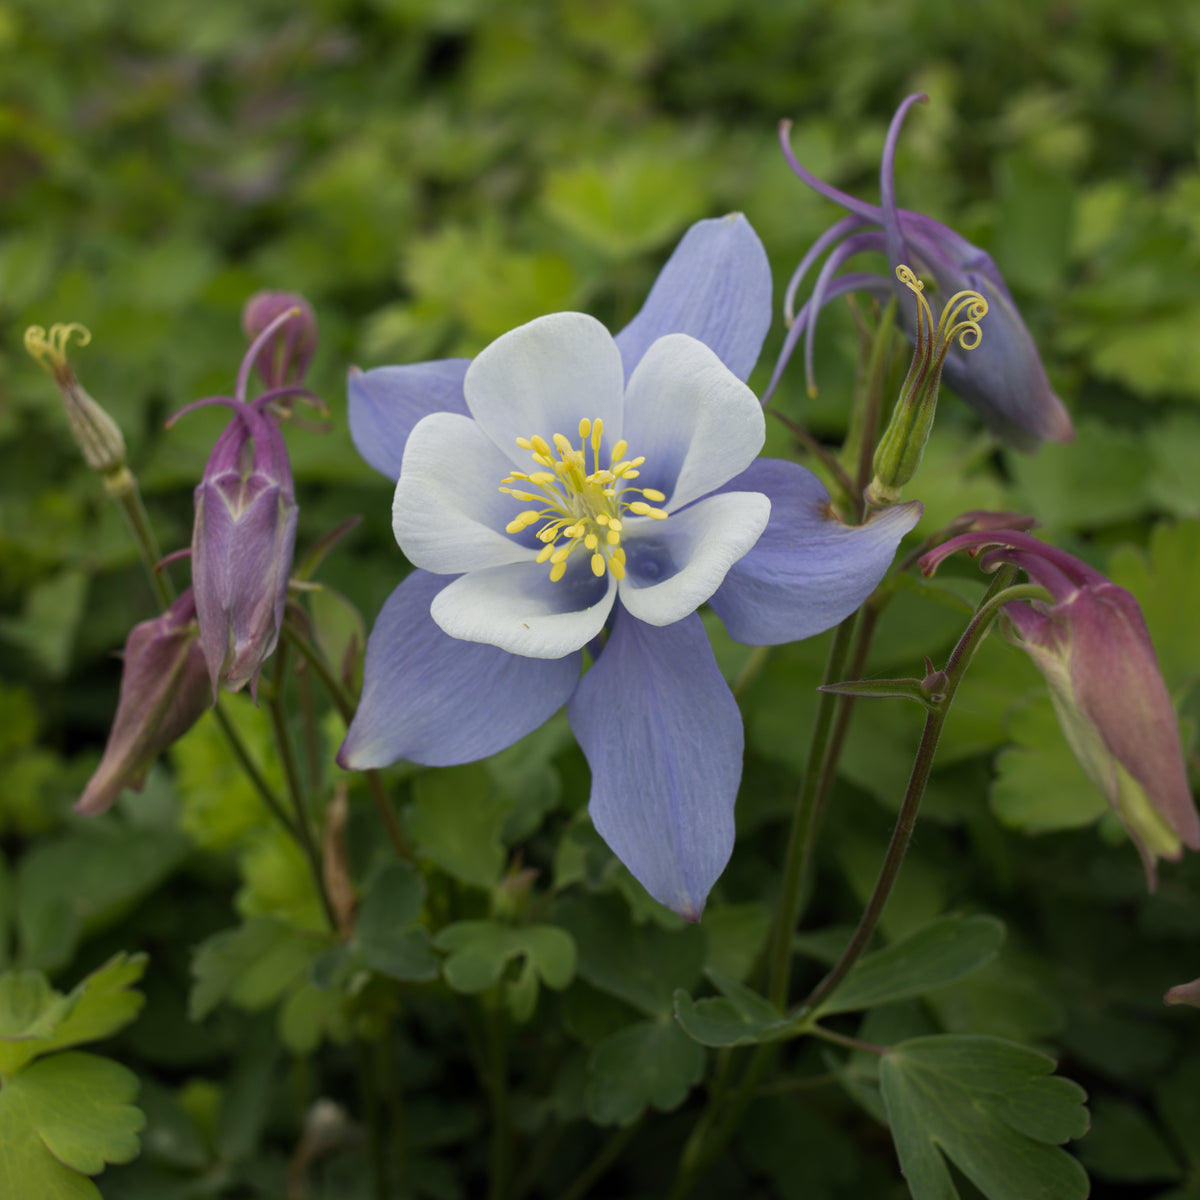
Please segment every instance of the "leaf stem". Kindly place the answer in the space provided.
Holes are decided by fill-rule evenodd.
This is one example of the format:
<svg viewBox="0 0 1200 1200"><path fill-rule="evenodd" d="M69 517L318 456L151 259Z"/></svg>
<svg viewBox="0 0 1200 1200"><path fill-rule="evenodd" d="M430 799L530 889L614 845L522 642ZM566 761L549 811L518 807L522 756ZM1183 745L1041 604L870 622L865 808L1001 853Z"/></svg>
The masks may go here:
<svg viewBox="0 0 1200 1200"><path fill-rule="evenodd" d="M288 732L283 704L286 675L288 643L281 639L275 653L272 694L267 705L294 815L299 844L307 860L317 893L330 929L336 933L338 929L338 922L325 886L321 860L306 805L291 739Z"/></svg>
<svg viewBox="0 0 1200 1200"><path fill-rule="evenodd" d="M890 895L914 830L921 800L930 774L939 739L955 695L975 651L989 630L1002 604L1018 597L1012 594L1026 589L1009 587L1016 574L1016 567L1006 566L1001 569L949 658L946 669L946 688L944 698L928 714L902 805L884 861L871 896L853 936L838 961L805 999L802 1010L813 1010L832 994L845 977L871 940Z"/></svg>
<svg viewBox="0 0 1200 1200"><path fill-rule="evenodd" d="M768 973L768 999L780 1009L786 1007L792 937L799 905L800 890L805 862L811 854L811 845L816 829L817 797L836 704L835 696L821 692L801 789L793 814L785 858L782 890L777 904L767 953ZM827 661L823 682L832 683L843 677L843 669L857 617L857 612L843 620L836 630Z"/></svg>

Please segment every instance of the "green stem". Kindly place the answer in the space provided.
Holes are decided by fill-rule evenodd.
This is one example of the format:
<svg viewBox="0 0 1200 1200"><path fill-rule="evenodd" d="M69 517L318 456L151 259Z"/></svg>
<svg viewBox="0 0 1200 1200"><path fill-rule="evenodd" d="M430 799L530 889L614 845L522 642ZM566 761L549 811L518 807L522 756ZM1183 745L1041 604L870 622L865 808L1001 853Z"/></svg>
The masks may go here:
<svg viewBox="0 0 1200 1200"><path fill-rule="evenodd" d="M804 863L811 852L810 843L815 832L816 800L830 734L836 702L832 694L821 692L801 790L793 815L786 851L782 891L777 905L768 948L768 999L780 1009L786 1006L792 938L798 908ZM844 678L843 669L857 615L855 612L838 626L830 650L823 681L829 684Z"/></svg>
<svg viewBox="0 0 1200 1200"><path fill-rule="evenodd" d="M884 309L868 362L865 381L865 400L856 474L857 494L860 500L873 475L873 460L881 422L884 375L887 367L887 355L895 322L897 306L894 297Z"/></svg>
<svg viewBox="0 0 1200 1200"><path fill-rule="evenodd" d="M224 707L219 699L214 707L214 715L242 769L250 780L265 805L274 817L291 836L298 839L299 835L296 826L258 767Z"/></svg>
<svg viewBox="0 0 1200 1200"><path fill-rule="evenodd" d="M817 1025L812 1025L808 1030L812 1035L822 1040L851 1049L870 1053L881 1056L890 1052L888 1047L840 1034Z"/></svg>
<svg viewBox="0 0 1200 1200"><path fill-rule="evenodd" d="M492 1119L489 1186L488 1192L489 1200L503 1200L507 1193L511 1168L509 1107L506 1046L503 1011L499 1007L499 995L494 996L494 1005L484 1014L487 1036L488 1088L492 1105Z"/></svg>
<svg viewBox="0 0 1200 1200"><path fill-rule="evenodd" d="M281 640L276 650L272 692L267 707L295 818L295 825L300 845L309 865L315 888L330 929L336 932L338 928L337 918L326 890L320 855L309 818L295 758L293 745L287 729L283 701L286 681L287 643Z"/></svg>
<svg viewBox="0 0 1200 1200"><path fill-rule="evenodd" d="M955 695L975 651L986 635L1002 604L1021 597L1028 589L1009 587L1017 569L1007 565L997 573L997 577L951 654L946 667L946 692L937 707L929 711L897 822L874 889L854 934L839 960L803 1002L803 1010L814 1010L831 995L849 972L873 936L894 884L914 830L921 800L930 775L939 739Z"/></svg>
<svg viewBox="0 0 1200 1200"><path fill-rule="evenodd" d="M121 507L136 543L151 584L161 608L168 608L175 598L175 592L169 575L158 567L162 557L146 510L141 498L136 478L130 472L118 490L109 489L110 493Z"/></svg>
<svg viewBox="0 0 1200 1200"><path fill-rule="evenodd" d="M324 657L314 645L289 625L284 625L283 635L288 645L299 652L321 681L348 728L355 715L357 703L330 668ZM391 805L386 788L378 771L370 769L363 772L368 789L381 820L398 856L411 862L416 860Z"/></svg>
<svg viewBox="0 0 1200 1200"><path fill-rule="evenodd" d="M639 1123L635 1121L612 1135L596 1155L561 1194L558 1200L582 1200L619 1158L639 1128Z"/></svg>

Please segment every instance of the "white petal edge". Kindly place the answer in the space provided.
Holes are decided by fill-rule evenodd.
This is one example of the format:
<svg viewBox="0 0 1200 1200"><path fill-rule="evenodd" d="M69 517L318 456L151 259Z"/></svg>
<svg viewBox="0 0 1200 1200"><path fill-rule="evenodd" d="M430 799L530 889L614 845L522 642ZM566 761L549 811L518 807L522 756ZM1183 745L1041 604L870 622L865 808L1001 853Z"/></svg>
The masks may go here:
<svg viewBox="0 0 1200 1200"><path fill-rule="evenodd" d="M624 402L624 371L618 347L605 327L587 314L567 312L538 318L501 336L477 355L464 377L464 396L471 414L496 445L522 469L530 469L530 454L516 445L516 439L539 436L551 442L556 432L576 443L581 418L602 419L608 446L621 437Z"/></svg>
<svg viewBox="0 0 1200 1200"><path fill-rule="evenodd" d="M600 633L616 598L616 582L610 574L603 581L592 576L586 555L580 554L561 581L551 582L548 564L518 563L474 571L453 582L433 599L430 612L437 625L446 633L461 640L490 644L520 656L549 659L559 658L580 649ZM590 603L578 604L582 594Z"/></svg>
<svg viewBox="0 0 1200 1200"><path fill-rule="evenodd" d="M408 439L393 500L393 530L401 549L414 565L437 574L457 574L481 568L529 560L537 553L504 534L504 526L527 506L498 490L511 465L472 419L456 413L434 413L418 422Z"/></svg>
<svg viewBox="0 0 1200 1200"><path fill-rule="evenodd" d="M731 566L744 556L758 540L770 519L770 499L758 492L728 492L703 500L661 522L647 518L625 522L627 562L636 562L638 537L653 537L665 542L680 570L661 583L639 586L632 572L619 584L620 601L631 614L646 624L660 627L675 623L709 599L722 583Z"/></svg>
<svg viewBox="0 0 1200 1200"><path fill-rule="evenodd" d="M760 403L754 393L726 367L712 350L687 334L669 334L654 342L634 371L627 387L624 432L631 456L646 456L643 482L667 492L666 511L671 512L712 491L748 467L762 448L765 438L765 422Z"/></svg>

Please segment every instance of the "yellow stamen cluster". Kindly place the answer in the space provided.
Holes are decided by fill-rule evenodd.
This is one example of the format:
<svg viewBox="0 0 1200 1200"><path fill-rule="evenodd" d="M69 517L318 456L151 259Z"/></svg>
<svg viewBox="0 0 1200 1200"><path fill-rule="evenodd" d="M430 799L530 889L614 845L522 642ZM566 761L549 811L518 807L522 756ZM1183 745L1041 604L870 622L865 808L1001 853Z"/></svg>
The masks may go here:
<svg viewBox="0 0 1200 1200"><path fill-rule="evenodd" d="M517 446L529 451L538 469L529 473L514 471L504 479L500 490L519 501L544 505L522 511L505 526L512 535L542 521L536 537L544 544L535 561L551 563L550 579L557 582L565 574L569 557L580 545L591 554L590 568L596 577L603 577L607 568L618 581L625 577L625 552L621 543L625 513L662 520L668 513L652 504L664 502L666 495L654 489L623 486L639 476L645 456L627 459L627 443L622 439L612 446L607 467L600 467L603 421L583 418L578 425L579 448L560 432L553 435L553 445L540 436L517 438ZM591 471L587 468L591 448ZM633 494L640 499L625 499Z"/></svg>

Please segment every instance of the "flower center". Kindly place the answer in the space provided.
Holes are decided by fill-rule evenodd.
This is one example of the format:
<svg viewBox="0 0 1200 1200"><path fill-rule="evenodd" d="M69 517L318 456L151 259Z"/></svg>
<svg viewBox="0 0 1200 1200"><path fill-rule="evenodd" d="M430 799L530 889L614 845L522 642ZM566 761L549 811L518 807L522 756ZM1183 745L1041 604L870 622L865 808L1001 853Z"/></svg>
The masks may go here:
<svg viewBox="0 0 1200 1200"><path fill-rule="evenodd" d="M536 537L544 544L535 561L551 563L550 579L558 582L565 573L568 559L580 545L591 554L590 566L595 577L603 577L607 568L617 580L625 578L625 550L620 546L625 513L662 520L669 514L646 501L663 502L666 495L654 489L625 486L627 482L637 478L645 457L627 458L627 443L622 439L612 447L608 467L600 466L600 450L603 433L603 420L583 418L578 425L579 443L578 450L562 433L553 434L553 446L540 436L516 439L519 447L530 452L538 469L530 473L513 471L501 483L527 485L518 488L501 486L499 490L522 502L543 504L541 508L524 510L506 525L506 533L515 534L541 521Z"/></svg>

